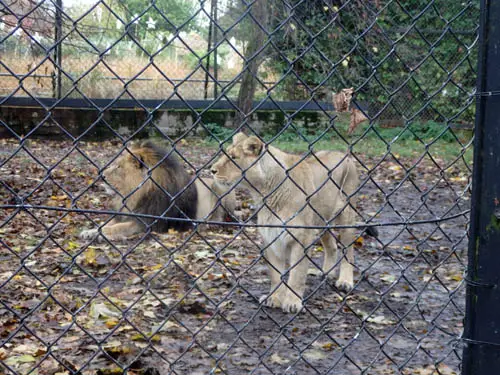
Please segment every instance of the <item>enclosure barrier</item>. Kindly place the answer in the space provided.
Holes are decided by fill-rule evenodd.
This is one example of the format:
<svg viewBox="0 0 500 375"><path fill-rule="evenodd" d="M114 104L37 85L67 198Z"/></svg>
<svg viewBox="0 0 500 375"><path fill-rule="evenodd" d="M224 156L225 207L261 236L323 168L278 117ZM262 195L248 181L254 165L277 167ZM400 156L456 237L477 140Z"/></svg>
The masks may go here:
<svg viewBox="0 0 500 375"><path fill-rule="evenodd" d="M498 367L496 251L499 228L497 169L499 132L494 110L498 95L496 33L498 3L470 1L460 2L428 1L200 1L159 0L149 3L99 0L92 2L0 0L0 124L5 137L0 143L0 374L374 374L483 375ZM222 109L234 112L223 121L213 115ZM137 122L133 128L123 127L124 121ZM476 139L472 152L474 116Z"/></svg>
<svg viewBox="0 0 500 375"><path fill-rule="evenodd" d="M467 344L464 351L463 374L488 374L499 365L498 349L499 345L498 320L498 261L495 255L499 244L499 235L500 211L498 198L499 190L495 175L492 171L496 171L500 165L500 155L497 147L500 136L500 126L495 114L498 101L500 79L496 68L499 57L495 41L500 36L498 29L494 26L500 15L500 4L482 2L480 38L481 47L479 57L476 128L471 219L470 228L468 270L466 280L468 285L464 335L462 339Z"/></svg>

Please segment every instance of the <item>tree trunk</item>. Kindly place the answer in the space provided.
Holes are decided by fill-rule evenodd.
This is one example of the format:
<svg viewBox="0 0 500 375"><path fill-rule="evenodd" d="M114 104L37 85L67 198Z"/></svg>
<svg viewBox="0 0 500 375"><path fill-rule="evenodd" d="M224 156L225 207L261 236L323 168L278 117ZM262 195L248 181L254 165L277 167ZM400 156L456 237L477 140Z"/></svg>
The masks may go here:
<svg viewBox="0 0 500 375"><path fill-rule="evenodd" d="M268 0L256 0L252 6L251 13L255 21L249 16L249 22L251 22L250 32L253 37L249 41L245 53L245 62L242 71L243 72L238 97L237 105L240 111L236 113L234 124L235 128L247 121L247 114L251 112L254 97L257 86L257 82L256 78L260 66L264 60L265 56L264 50L259 50L264 46L267 35L261 28L267 28L269 8L268 7ZM260 24L260 26L256 22Z"/></svg>

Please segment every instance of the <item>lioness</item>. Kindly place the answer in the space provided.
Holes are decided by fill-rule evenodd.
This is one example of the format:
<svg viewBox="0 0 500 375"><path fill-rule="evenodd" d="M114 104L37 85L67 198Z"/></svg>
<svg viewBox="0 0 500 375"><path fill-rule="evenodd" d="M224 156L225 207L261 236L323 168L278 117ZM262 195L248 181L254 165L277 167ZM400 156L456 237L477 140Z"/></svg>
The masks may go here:
<svg viewBox="0 0 500 375"><path fill-rule="evenodd" d="M341 225L353 224L354 211L347 201L347 197L353 194L358 185L358 173L352 159L339 152L321 151L302 160L300 156L288 154L272 146L266 146L256 137L239 133L233 137L233 143L227 150L227 154L220 157L213 165L211 170L216 180L224 184L244 184L251 192L255 202L259 202L258 221L260 231L265 243L265 256L270 270L271 282L270 294L262 297L260 301L271 307L280 307L286 312L295 312L302 308L302 297L305 290L308 260L304 255L304 249L312 245L320 233L318 229L285 229L277 227L265 227L265 225L322 226L333 221ZM336 287L349 291L353 286L353 252L354 230L346 228L340 230L342 243L347 247L346 254L342 258ZM328 231L321 236L324 252L323 272L329 276L333 275L332 269L337 265L337 247L336 240L332 233ZM280 281L285 274L287 257L291 268L287 284ZM351 197L350 204L355 204Z"/></svg>
<svg viewBox="0 0 500 375"><path fill-rule="evenodd" d="M165 219L156 221L152 229L159 232L166 231L170 228L178 230L185 230L194 226L188 221L167 220L170 218L185 218L210 219L217 220L224 217L227 210L218 204L218 198L211 189L222 196L224 192L213 180L191 182L192 178L184 168L177 157L151 142L147 141L137 145L131 146L129 152L126 151L106 168L103 173L103 177L106 183L104 186L109 194L113 195L112 207L115 211L135 213L165 217ZM151 225L155 219L129 216L117 216L101 228L104 236L110 239L124 239L145 230L146 225ZM98 229L91 229L80 232L80 238L89 239L98 235ZM233 193L225 196L222 200L231 210L234 206L235 195Z"/></svg>
<svg viewBox="0 0 500 375"><path fill-rule="evenodd" d="M227 193L227 188L211 178L202 178L195 181L198 194L198 203L196 219L200 220L204 220L219 222L223 222L229 220L234 221L234 213L236 210L236 195L234 189Z"/></svg>

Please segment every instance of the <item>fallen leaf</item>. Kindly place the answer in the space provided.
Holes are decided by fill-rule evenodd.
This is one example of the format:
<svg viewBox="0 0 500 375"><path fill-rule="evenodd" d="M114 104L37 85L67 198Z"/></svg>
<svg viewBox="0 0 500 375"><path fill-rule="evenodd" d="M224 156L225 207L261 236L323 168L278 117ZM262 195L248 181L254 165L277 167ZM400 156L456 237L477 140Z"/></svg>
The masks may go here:
<svg viewBox="0 0 500 375"><path fill-rule="evenodd" d="M149 337L149 341L156 342L160 342L161 340L161 336L157 334L151 336L148 334L143 335L138 333L139 334L134 335L131 337L129 338L133 341L148 341L148 337Z"/></svg>
<svg viewBox="0 0 500 375"><path fill-rule="evenodd" d="M122 345L119 341L119 345L115 345L111 347L105 346L104 347L105 351L109 354L117 355L118 354L128 354L131 352L131 348L127 346Z"/></svg>
<svg viewBox="0 0 500 375"><path fill-rule="evenodd" d="M55 201L63 201L67 199L70 199L65 195L62 195L58 196L52 196L49 198Z"/></svg>
<svg viewBox="0 0 500 375"><path fill-rule="evenodd" d="M119 320L115 318L110 318L112 319L108 319L105 321L105 325L110 329L114 327L120 322Z"/></svg>
<svg viewBox="0 0 500 375"><path fill-rule="evenodd" d="M80 248L80 245L77 243L72 241L68 241L67 246L67 250L70 251Z"/></svg>
<svg viewBox="0 0 500 375"><path fill-rule="evenodd" d="M447 278L455 281L462 281L463 277L463 275L461 274L455 274L450 276Z"/></svg>
<svg viewBox="0 0 500 375"><path fill-rule="evenodd" d="M391 274L384 274L380 276L380 278L381 280L387 283L391 283L391 284L395 282L397 277Z"/></svg>
<svg viewBox="0 0 500 375"><path fill-rule="evenodd" d="M90 307L90 311L89 315L94 319L96 320L100 318L104 318L104 319L116 317L121 317L122 313L117 309L113 306L109 306L109 307L104 303L93 302Z"/></svg>
<svg viewBox="0 0 500 375"><path fill-rule="evenodd" d="M290 362L290 360L286 358L284 358L280 356L276 353L272 354L269 358L271 362L282 365Z"/></svg>
<svg viewBox="0 0 500 375"><path fill-rule="evenodd" d="M147 270L154 271L161 269L164 266L161 264L155 264L155 265L147 267L145 267Z"/></svg>
<svg viewBox="0 0 500 375"><path fill-rule="evenodd" d="M363 244L364 240L362 236L361 236L357 238L354 243L356 245L354 246L361 247Z"/></svg>
<svg viewBox="0 0 500 375"><path fill-rule="evenodd" d="M438 235L434 235L430 237L430 240L434 241L438 241L442 239L444 237L439 235Z"/></svg>
<svg viewBox="0 0 500 375"><path fill-rule="evenodd" d="M328 351L334 350L332 349L336 347L336 345L332 342L331 342L321 345L322 348Z"/></svg>
<svg viewBox="0 0 500 375"><path fill-rule="evenodd" d="M176 323L171 321L167 321L165 324L161 325L160 324L152 326L152 332L155 333L170 331L171 332L177 330L180 326Z"/></svg>
<svg viewBox="0 0 500 375"><path fill-rule="evenodd" d="M84 260L85 264L92 266L97 264L96 257L97 259L97 255L94 247L89 246L84 253Z"/></svg>
<svg viewBox="0 0 500 375"><path fill-rule="evenodd" d="M369 322L377 324L387 325L391 325L395 324L395 321L388 319L385 316L381 315L380 316L370 317L366 320Z"/></svg>
<svg viewBox="0 0 500 375"><path fill-rule="evenodd" d="M197 251L193 254L195 258L199 259L203 259L207 258L211 256L213 257L213 253L211 251L207 250L199 250L201 251Z"/></svg>
<svg viewBox="0 0 500 375"><path fill-rule="evenodd" d="M22 363L26 363L35 362L36 360L36 358L31 355L27 354L23 355L15 356L13 356L6 359L5 362L7 364L10 366L16 365Z"/></svg>
<svg viewBox="0 0 500 375"><path fill-rule="evenodd" d="M325 352L320 350L314 349L310 349L306 351L303 354L305 358L309 360L322 360L322 359L326 358L326 356Z"/></svg>
<svg viewBox="0 0 500 375"><path fill-rule="evenodd" d="M122 343L118 340L110 340L112 341L108 341L103 344L102 347L105 348L121 347L122 345Z"/></svg>

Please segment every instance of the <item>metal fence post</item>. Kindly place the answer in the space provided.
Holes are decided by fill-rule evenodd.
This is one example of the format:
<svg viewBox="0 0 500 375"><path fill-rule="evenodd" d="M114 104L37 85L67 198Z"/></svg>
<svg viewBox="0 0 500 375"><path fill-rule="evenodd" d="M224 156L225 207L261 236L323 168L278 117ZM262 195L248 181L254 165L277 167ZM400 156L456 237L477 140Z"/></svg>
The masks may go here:
<svg viewBox="0 0 500 375"><path fill-rule="evenodd" d="M206 100L208 97L208 88L210 76L209 74L210 64L210 54L212 46L212 32L214 28L214 24L212 19L210 19L209 24L208 31L207 50L206 65L204 88L204 99ZM213 2L211 4L210 15L212 18L213 12Z"/></svg>
<svg viewBox="0 0 500 375"><path fill-rule="evenodd" d="M476 120L475 145L471 221L470 228L466 310L464 337L463 375L491 375L499 373L500 369L500 201L500 118L499 114L500 100L500 27L498 23L500 16L500 1L481 0L481 18L479 51L478 94Z"/></svg>
<svg viewBox="0 0 500 375"><path fill-rule="evenodd" d="M62 95L62 34L62 9L63 5L62 0L56 0L55 5L54 44L55 42L54 53L55 69L56 71L55 76L53 79L53 96L58 99L60 99Z"/></svg>
<svg viewBox="0 0 500 375"><path fill-rule="evenodd" d="M213 3L213 9L212 7L213 15L212 13L213 21L213 35L214 57L214 64L213 62L214 70L214 83L213 94L214 99L217 97L218 87L217 88L218 76L218 69L217 65L218 63L217 52L218 34L217 36L218 18L218 12L217 10L218 4L217 0L213 0L212 5Z"/></svg>

